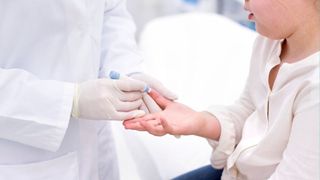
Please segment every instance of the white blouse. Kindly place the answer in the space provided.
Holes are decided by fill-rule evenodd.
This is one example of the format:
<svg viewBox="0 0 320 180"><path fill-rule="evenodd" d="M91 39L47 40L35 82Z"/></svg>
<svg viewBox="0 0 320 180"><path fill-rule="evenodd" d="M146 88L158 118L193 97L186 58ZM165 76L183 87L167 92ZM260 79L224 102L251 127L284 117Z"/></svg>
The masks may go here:
<svg viewBox="0 0 320 180"><path fill-rule="evenodd" d="M320 135L319 131L320 123L319 113L320 109L319 104L319 67L320 51L300 61L291 64L283 63L278 73L272 91L269 87L268 80L271 69L280 63L281 41L270 40L263 37L258 37L255 43L253 51L250 70L246 86L241 96L233 105L225 107L211 107L207 110L219 119L221 126L221 134L219 142L211 140L208 141L213 148L211 163L216 168L225 168L221 179L243 179L258 180L262 179L279 180L301 180L305 179L312 180L319 180L319 149Z"/></svg>

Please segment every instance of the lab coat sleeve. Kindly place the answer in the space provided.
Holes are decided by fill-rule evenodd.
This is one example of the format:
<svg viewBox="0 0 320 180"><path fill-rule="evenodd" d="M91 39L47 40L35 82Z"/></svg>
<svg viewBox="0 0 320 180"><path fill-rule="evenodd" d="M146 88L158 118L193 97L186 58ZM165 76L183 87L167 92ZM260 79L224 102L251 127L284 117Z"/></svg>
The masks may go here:
<svg viewBox="0 0 320 180"><path fill-rule="evenodd" d="M281 180L285 179L296 180L309 180L313 179L316 180L320 179L319 171L320 169L319 146L320 138L319 134L320 130L320 118L319 113L320 107L319 86L319 82L309 86L302 91L298 96L295 101L292 125L291 133L289 139L288 144L283 154L283 158L272 175L268 180Z"/></svg>
<svg viewBox="0 0 320 180"><path fill-rule="evenodd" d="M127 10L125 0L106 0L106 3L104 15L103 26L101 50L101 56L100 77L108 77L110 70L114 70L122 73L123 74L127 74L135 72L140 72L142 68L142 58L138 49L135 38L135 33L136 29L135 25L131 16Z"/></svg>
<svg viewBox="0 0 320 180"><path fill-rule="evenodd" d="M74 90L74 84L49 80L41 80L26 71L18 69L0 69L0 138L51 151L55 151L59 148L65 134L69 122L72 106Z"/></svg>

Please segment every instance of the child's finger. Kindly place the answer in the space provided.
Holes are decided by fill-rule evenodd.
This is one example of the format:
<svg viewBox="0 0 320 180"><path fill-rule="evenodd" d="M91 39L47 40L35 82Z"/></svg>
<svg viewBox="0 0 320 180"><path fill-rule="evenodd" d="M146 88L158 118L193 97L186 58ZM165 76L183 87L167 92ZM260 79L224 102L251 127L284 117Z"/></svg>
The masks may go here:
<svg viewBox="0 0 320 180"><path fill-rule="evenodd" d="M155 101L162 109L164 109L171 103L173 102L169 100L164 97L159 93L156 91L152 89L151 92L148 93Z"/></svg>
<svg viewBox="0 0 320 180"><path fill-rule="evenodd" d="M129 119L123 121L124 125L126 123L133 123L137 122L150 120L155 119L156 119L156 115L154 114L148 114L142 117L137 118Z"/></svg>
<svg viewBox="0 0 320 180"><path fill-rule="evenodd" d="M143 126L141 126L140 122L145 121L150 121L150 123L156 124L154 123L159 123L158 119L157 121L156 119L157 119L155 115L147 115L145 116L140 118L130 119L123 121L123 126L127 129L137 130L142 131L146 131L144 127L143 129ZM156 121L158 122L155 122Z"/></svg>
<svg viewBox="0 0 320 180"><path fill-rule="evenodd" d="M136 123L128 123L124 124L126 123L123 124L126 130L127 129L141 131L146 131L146 129L138 122L134 122Z"/></svg>
<svg viewBox="0 0 320 180"><path fill-rule="evenodd" d="M151 134L157 136L162 136L166 134L166 133L163 128L161 124L161 122L157 121L156 125L154 122L150 121L141 121L140 124Z"/></svg>

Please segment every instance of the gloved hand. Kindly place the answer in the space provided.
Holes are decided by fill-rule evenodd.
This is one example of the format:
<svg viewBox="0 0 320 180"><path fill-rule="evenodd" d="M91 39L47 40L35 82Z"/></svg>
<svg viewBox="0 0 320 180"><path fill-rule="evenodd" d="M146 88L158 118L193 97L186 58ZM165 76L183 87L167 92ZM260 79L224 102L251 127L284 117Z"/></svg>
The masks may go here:
<svg viewBox="0 0 320 180"><path fill-rule="evenodd" d="M76 92L74 98L74 103L72 112L72 116L79 118L98 120L118 120L131 119L135 117L144 116L145 112L137 109L143 104L142 97L143 91L146 85L144 82L138 81L128 77L121 77L119 80L103 79L90 80L76 85Z"/></svg>
<svg viewBox="0 0 320 180"><path fill-rule="evenodd" d="M146 83L147 85L161 94L161 95L170 100L175 100L178 98L177 95L172 92L165 87L161 82L154 78L143 73L133 73L128 75L134 79L139 80ZM144 110L147 113L153 113L161 111L161 109L153 99L147 94L143 94L143 103L140 109Z"/></svg>

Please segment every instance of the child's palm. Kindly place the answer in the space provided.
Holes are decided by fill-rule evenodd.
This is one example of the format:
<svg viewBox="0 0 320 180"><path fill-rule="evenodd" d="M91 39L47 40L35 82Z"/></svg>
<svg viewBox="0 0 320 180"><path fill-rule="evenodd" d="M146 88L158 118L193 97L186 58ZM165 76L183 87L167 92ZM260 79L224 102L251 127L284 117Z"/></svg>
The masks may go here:
<svg viewBox="0 0 320 180"><path fill-rule="evenodd" d="M163 112L159 113L160 115L161 123L165 132L175 135L186 135L191 134L197 130L196 125L196 121L195 123L193 116L194 118L196 112L190 108L182 104L178 103L171 103L171 104L167 106L165 110Z"/></svg>

